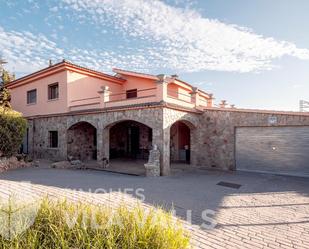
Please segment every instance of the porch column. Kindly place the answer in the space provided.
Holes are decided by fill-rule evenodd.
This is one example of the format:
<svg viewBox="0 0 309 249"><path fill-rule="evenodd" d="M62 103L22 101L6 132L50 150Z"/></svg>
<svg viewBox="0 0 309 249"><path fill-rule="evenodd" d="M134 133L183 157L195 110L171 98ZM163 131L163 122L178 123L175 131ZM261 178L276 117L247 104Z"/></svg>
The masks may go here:
<svg viewBox="0 0 309 249"><path fill-rule="evenodd" d="M97 129L97 160L100 164L101 163L104 156L102 155L104 155L103 138L103 129L100 127L101 128Z"/></svg>
<svg viewBox="0 0 309 249"><path fill-rule="evenodd" d="M162 154L162 174L163 176L167 176L170 175L170 128L168 127L163 129L163 135L162 139L163 143Z"/></svg>
<svg viewBox="0 0 309 249"><path fill-rule="evenodd" d="M161 155L160 158L160 175L163 176L168 176L170 173L170 131L169 126L168 128L162 129L163 128L157 129L153 129L153 145L157 145Z"/></svg>
<svg viewBox="0 0 309 249"><path fill-rule="evenodd" d="M190 165L192 166L196 166L197 164L198 152L199 148L199 144L202 144L200 140L201 138L198 133L198 129L196 128L190 128Z"/></svg>
<svg viewBox="0 0 309 249"><path fill-rule="evenodd" d="M110 137L109 139L110 131L110 127L105 127L103 130L103 158L106 158L108 161L109 163L110 155L109 156L110 149Z"/></svg>
<svg viewBox="0 0 309 249"><path fill-rule="evenodd" d="M109 161L109 128L101 128L97 130L97 160L102 167L108 167Z"/></svg>

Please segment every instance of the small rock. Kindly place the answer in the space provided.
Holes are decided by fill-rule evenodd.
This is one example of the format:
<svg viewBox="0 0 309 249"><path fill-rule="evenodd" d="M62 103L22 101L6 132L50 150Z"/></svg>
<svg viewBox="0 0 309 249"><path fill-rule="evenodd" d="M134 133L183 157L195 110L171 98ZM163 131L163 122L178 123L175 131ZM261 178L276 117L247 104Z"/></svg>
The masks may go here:
<svg viewBox="0 0 309 249"><path fill-rule="evenodd" d="M51 166L53 168L62 169L71 168L71 166L70 162L66 161L60 161L58 162L52 163Z"/></svg>
<svg viewBox="0 0 309 249"><path fill-rule="evenodd" d="M71 165L79 165L83 163L79 160L73 160L69 163L71 163Z"/></svg>
<svg viewBox="0 0 309 249"><path fill-rule="evenodd" d="M104 168L108 168L109 166L109 160L105 157L104 157L101 162L101 166Z"/></svg>
<svg viewBox="0 0 309 249"><path fill-rule="evenodd" d="M26 162L22 159L18 160L17 158L13 156L14 157L4 158L0 158L0 172L3 172L12 169L22 168L26 167L30 167L31 165L31 164Z"/></svg>
<svg viewBox="0 0 309 249"><path fill-rule="evenodd" d="M84 169L85 167L84 163L83 163L79 160L73 160L70 162L71 164L72 165L76 168L80 169Z"/></svg>

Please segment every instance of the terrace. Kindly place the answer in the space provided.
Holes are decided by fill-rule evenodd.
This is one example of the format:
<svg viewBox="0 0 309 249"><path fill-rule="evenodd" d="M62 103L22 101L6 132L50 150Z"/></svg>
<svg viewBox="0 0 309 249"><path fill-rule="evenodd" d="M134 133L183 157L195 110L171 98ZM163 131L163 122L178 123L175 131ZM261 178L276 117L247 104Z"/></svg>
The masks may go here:
<svg viewBox="0 0 309 249"><path fill-rule="evenodd" d="M191 108L202 109L205 107L211 107L213 98L211 94L207 94L201 91L196 88L190 86L184 87L173 82L167 83L157 82L153 87L143 88L139 88L127 90L119 91L111 91L108 85L101 88L103 90L99 92L102 97L100 103L101 107L106 108L135 105L138 104L153 103L162 102L174 104L180 106L187 108Z"/></svg>
<svg viewBox="0 0 309 249"><path fill-rule="evenodd" d="M145 105L159 103L170 103L188 109L197 109L201 110L207 107L212 107L213 96L179 79L177 75L168 76L163 74L159 75L152 75L118 69L113 70L116 75L109 75L79 66L69 62L63 61L23 77L12 82L8 86L12 96L12 106L26 117L41 115L45 115L95 109L132 106L133 105ZM33 94L31 104L29 94ZM53 87L53 95L51 95L51 87Z"/></svg>

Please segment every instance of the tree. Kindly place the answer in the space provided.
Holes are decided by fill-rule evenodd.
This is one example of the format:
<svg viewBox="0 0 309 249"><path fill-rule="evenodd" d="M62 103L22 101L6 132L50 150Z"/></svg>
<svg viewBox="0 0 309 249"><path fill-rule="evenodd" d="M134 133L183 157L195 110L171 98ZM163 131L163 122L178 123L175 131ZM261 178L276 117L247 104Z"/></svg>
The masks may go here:
<svg viewBox="0 0 309 249"><path fill-rule="evenodd" d="M10 75L10 73L3 68L3 64L7 63L0 57L0 71L1 75L0 94L0 107L2 107L4 113L7 109L11 109L10 100L11 100L11 96L9 91L6 87L6 84L12 80L13 78L14 77Z"/></svg>
<svg viewBox="0 0 309 249"><path fill-rule="evenodd" d="M7 63L0 55L0 72L1 76L4 70L3 65Z"/></svg>
<svg viewBox="0 0 309 249"><path fill-rule="evenodd" d="M0 87L0 107L4 107L3 108L4 111L8 109L11 109L11 103L10 105L11 96L9 91L6 87L5 84L2 84Z"/></svg>
<svg viewBox="0 0 309 249"><path fill-rule="evenodd" d="M3 85L4 83L4 85L8 83L12 80L12 77L9 73L9 72L3 69L1 78L2 82Z"/></svg>

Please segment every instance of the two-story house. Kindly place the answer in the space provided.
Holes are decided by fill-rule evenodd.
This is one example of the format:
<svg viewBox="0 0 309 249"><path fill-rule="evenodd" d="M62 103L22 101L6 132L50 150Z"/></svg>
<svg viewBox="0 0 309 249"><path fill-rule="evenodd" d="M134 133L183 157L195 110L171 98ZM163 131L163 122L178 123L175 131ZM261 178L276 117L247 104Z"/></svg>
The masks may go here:
<svg viewBox="0 0 309 249"><path fill-rule="evenodd" d="M83 161L97 161L101 164L113 166L113 160L118 158L147 160L149 151L154 144L161 153L160 164L161 175L169 175L172 162L185 162L187 167L199 166L213 168L234 170L238 169L309 174L308 160L309 128L309 115L305 113L268 111L228 108L224 101L220 107L213 107L213 96L181 80L176 76L152 75L117 69L113 70L116 75L110 75L79 66L66 61L58 63L18 79L8 84L12 97L11 106L24 114L28 121L28 128L23 150L36 158L45 158L54 160L79 159Z"/></svg>
<svg viewBox="0 0 309 249"><path fill-rule="evenodd" d="M147 159L149 150L155 143L162 152L168 151L165 161L168 175L170 161L177 161L190 162L191 137L190 130L194 125L185 119L181 122L182 118L188 116L188 113L200 113L203 108L212 106L212 95L190 85L174 76L144 74L114 68L115 75L110 75L82 67L68 62L63 61L36 72L15 80L8 85L12 96L12 107L23 113L28 120L27 138L23 147L24 152L29 153L38 158L47 158L57 160L64 160L70 157L82 160L107 160L115 158L126 158ZM165 107L171 112L178 110L177 115L167 124L164 113ZM173 126L171 131L165 132L163 126Z"/></svg>

